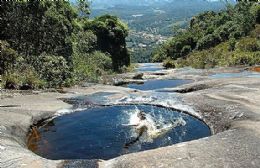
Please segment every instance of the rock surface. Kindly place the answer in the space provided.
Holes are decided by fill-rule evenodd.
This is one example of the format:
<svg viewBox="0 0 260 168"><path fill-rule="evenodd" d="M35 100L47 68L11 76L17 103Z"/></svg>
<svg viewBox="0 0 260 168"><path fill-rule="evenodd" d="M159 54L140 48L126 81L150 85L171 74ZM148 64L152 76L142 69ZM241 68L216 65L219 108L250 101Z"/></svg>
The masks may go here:
<svg viewBox="0 0 260 168"><path fill-rule="evenodd" d="M135 168L152 167L156 168L161 167L191 168L212 167L232 167L236 168L243 167L258 168L260 164L260 78L252 77L225 78L215 79L209 78L208 75L220 72L228 72L239 71L242 69L222 68L209 70L193 70L189 69L171 70L163 71L164 75L159 75L158 78L174 78L193 79L195 82L177 88L167 89L166 93L154 93L149 91L143 92L121 87L102 85L91 85L87 87L77 87L64 89L62 93L54 92L1 92L0 107L0 167L3 168L9 167L13 168L22 167L41 167L45 168L60 167L88 167ZM125 155L106 161L92 160L58 161L48 160L36 155L27 149L26 143L28 134L31 125L42 119L57 115L61 115L68 112L72 112L73 104L68 104L62 101L70 98L94 94L99 92L109 92L114 94L106 95L106 104L111 104L138 103L155 104L183 110L201 119L210 126L213 136L197 140L182 143L170 146L147 151ZM143 79L149 79L149 73L144 73ZM97 100L98 101L93 103L105 103ZM157 74L152 74L154 79ZM179 99L173 100L174 96Z"/></svg>

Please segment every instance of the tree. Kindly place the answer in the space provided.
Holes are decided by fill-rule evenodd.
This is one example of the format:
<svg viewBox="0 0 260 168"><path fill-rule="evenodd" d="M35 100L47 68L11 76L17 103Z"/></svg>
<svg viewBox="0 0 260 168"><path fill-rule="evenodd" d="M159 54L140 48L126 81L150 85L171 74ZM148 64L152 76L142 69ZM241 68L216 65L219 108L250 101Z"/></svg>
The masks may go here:
<svg viewBox="0 0 260 168"><path fill-rule="evenodd" d="M94 52L97 48L97 38L95 34L91 31L80 31L75 34L74 33L72 37L73 45L73 50L74 54L78 53L79 54L84 54Z"/></svg>
<svg viewBox="0 0 260 168"><path fill-rule="evenodd" d="M34 66L36 70L40 75L41 79L45 80L47 82L47 86L50 87L55 87L64 86L66 82L66 81L70 76L71 75L69 66L67 64L66 60L61 56L50 55L45 53L44 53L40 55L34 64Z"/></svg>
<svg viewBox="0 0 260 168"><path fill-rule="evenodd" d="M112 59L113 67L114 71L119 71L121 67L130 65L130 56L127 50L125 38L126 38L128 34L128 30L127 26L123 23L115 16L108 15L104 15L97 18L92 21L89 25L85 25L85 30L91 30L96 34L97 38L98 49L106 53L106 52L110 54Z"/></svg>
<svg viewBox="0 0 260 168"><path fill-rule="evenodd" d="M77 7L80 19L81 18L88 18L90 13L89 3L88 0L78 0L77 3Z"/></svg>
<svg viewBox="0 0 260 168"><path fill-rule="evenodd" d="M32 0L30 1L15 1L1 2L1 17L3 22L1 34L1 39L6 41L10 43L11 47L15 49L18 53L24 55L28 59L30 55L39 55L43 52L52 53L50 54L63 56L66 60L70 61L70 57L72 53L72 44L70 40L70 37L74 29L74 20L77 16L76 11L70 6L69 2L63 1L42 1Z"/></svg>
<svg viewBox="0 0 260 168"><path fill-rule="evenodd" d="M13 69L14 66L18 57L18 55L16 51L9 47L11 46L5 41L1 41L0 39L0 75L2 75Z"/></svg>

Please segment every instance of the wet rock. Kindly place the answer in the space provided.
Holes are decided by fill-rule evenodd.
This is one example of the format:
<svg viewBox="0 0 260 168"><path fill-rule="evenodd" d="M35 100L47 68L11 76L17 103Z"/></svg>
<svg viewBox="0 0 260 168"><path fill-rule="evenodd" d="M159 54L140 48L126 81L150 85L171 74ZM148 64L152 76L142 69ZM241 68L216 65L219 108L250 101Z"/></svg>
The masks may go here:
<svg viewBox="0 0 260 168"><path fill-rule="evenodd" d="M144 84L144 81L142 80L136 80L126 79L122 79L120 80L115 80L113 84L113 85L117 86L121 86L133 83L138 84Z"/></svg>
<svg viewBox="0 0 260 168"><path fill-rule="evenodd" d="M153 72L155 73L151 73L151 75L162 76L166 75L166 73L162 72Z"/></svg>
<svg viewBox="0 0 260 168"><path fill-rule="evenodd" d="M33 86L28 84L23 84L25 85L20 86L20 90L33 90L35 88Z"/></svg>
<svg viewBox="0 0 260 168"><path fill-rule="evenodd" d="M188 93L192 92L206 89L210 88L210 87L204 84L201 84L197 85L190 87L185 88L177 90L174 90L174 92L181 93Z"/></svg>
<svg viewBox="0 0 260 168"><path fill-rule="evenodd" d="M5 87L5 89L9 89L13 90L18 89L18 85L16 83L10 82L6 82Z"/></svg>
<svg viewBox="0 0 260 168"><path fill-rule="evenodd" d="M142 78L144 74L142 73L138 73L134 75L133 78L134 79L142 79Z"/></svg>

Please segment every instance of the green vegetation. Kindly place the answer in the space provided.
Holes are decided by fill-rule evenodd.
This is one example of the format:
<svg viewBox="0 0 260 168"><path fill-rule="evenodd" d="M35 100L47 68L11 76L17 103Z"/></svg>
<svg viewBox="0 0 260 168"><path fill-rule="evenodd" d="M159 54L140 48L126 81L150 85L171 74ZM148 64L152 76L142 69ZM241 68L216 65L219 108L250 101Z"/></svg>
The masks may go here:
<svg viewBox="0 0 260 168"><path fill-rule="evenodd" d="M131 58L131 62L136 63L151 62L151 53L155 48L169 37L173 35L178 31L180 31L188 26L189 20L195 15L204 11L211 10L218 11L225 7L225 3L218 1L213 2L198 0L155 0L157 1L149 0L93 0L93 7L91 17L99 16L103 14L112 13L117 16L124 20L128 23L130 30L129 35L126 40L127 40L127 46L130 50Z"/></svg>
<svg viewBox="0 0 260 168"><path fill-rule="evenodd" d="M240 2L234 6L227 6L227 9L218 13L214 12L205 12L194 17L190 22L189 28L170 39L153 52L153 61L160 62L166 59L174 61L176 67L191 66L195 68L211 68L217 66L253 65L256 64L260 64L260 51L259 28L260 7L257 3L251 2Z"/></svg>
<svg viewBox="0 0 260 168"><path fill-rule="evenodd" d="M174 60L171 59L171 58L167 58L163 61L163 65L166 69L175 68L175 64Z"/></svg>
<svg viewBox="0 0 260 168"><path fill-rule="evenodd" d="M43 1L31 0L29 1L13 1L1 2L0 8L1 12L0 16L1 20L0 45L1 49L0 58L0 76L2 76L3 84L5 88L14 89L33 89L51 87L59 87L68 86L83 81L98 81L101 75L120 71L124 67L130 65L130 57L126 48L126 44L125 39L128 33L127 25L121 22L117 17L108 15L102 16L92 20L89 19L89 6L87 0L81 0L77 1L77 7L73 7L68 1Z"/></svg>
<svg viewBox="0 0 260 168"><path fill-rule="evenodd" d="M126 38L128 34L128 30L127 25L120 21L117 17L108 15L103 15L105 16L98 17L88 24L85 25L85 29L90 29L94 31L94 32L97 36L97 45L99 50L109 53L111 55L113 67L115 71L119 71L122 66L126 65L126 66L130 65L130 57L127 50L125 38Z"/></svg>

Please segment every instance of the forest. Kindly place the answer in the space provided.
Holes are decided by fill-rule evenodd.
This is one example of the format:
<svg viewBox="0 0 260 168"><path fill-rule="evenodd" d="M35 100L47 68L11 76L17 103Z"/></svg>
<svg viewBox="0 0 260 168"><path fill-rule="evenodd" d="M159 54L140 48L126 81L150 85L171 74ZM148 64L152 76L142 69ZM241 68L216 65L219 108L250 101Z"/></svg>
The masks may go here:
<svg viewBox="0 0 260 168"><path fill-rule="evenodd" d="M196 68L211 68L217 66L255 65L260 63L260 42L259 38L260 30L260 7L257 1L240 1L235 6L227 5L227 9L217 12L210 11L202 13L192 18L187 29L178 33L176 36L170 38L162 45L157 48L153 53L153 62L159 62L164 61L164 65L169 68L189 66Z"/></svg>
<svg viewBox="0 0 260 168"><path fill-rule="evenodd" d="M179 30L185 29L187 27L190 20L193 16L205 11L218 11L225 8L225 3L221 1L212 1L212 2L201 0L162 0L158 1L150 0L116 0L112 1L104 0L94 0L91 6L92 11L90 17L94 18L103 14L109 13L118 16L128 24L130 30L129 35L126 40L127 40L127 46L131 52L130 51L131 58L131 62L151 62L151 54L154 49L163 41L169 37L174 35ZM235 2L230 1L231 5Z"/></svg>
<svg viewBox="0 0 260 168"><path fill-rule="evenodd" d="M1 11L0 17L1 21L0 44L1 49L0 62L0 76L2 76L2 84L4 88L13 89L30 89L69 86L76 84L82 81L97 81L101 75L110 73L119 72L130 64L130 57L126 47L125 39L128 34L128 27L119 18L109 15L104 15L91 20L89 18L90 13L88 0L78 0L75 6L67 1L46 1L30 0L28 1L1 1L0 9Z"/></svg>

